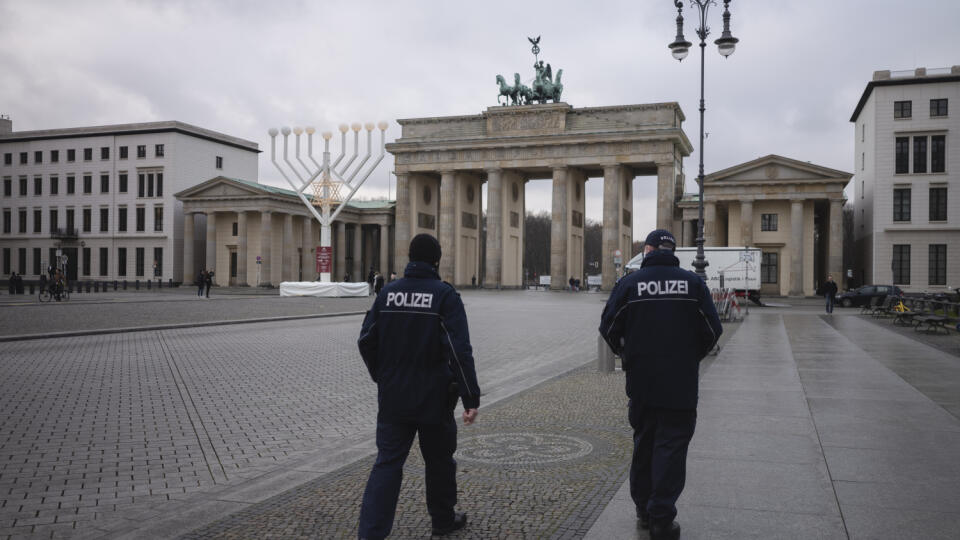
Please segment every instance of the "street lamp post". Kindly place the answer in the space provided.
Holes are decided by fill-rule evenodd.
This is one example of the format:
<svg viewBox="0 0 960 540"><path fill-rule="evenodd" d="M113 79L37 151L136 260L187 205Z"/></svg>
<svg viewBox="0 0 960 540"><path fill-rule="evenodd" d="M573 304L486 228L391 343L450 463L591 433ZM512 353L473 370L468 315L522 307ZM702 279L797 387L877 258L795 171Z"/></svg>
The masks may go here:
<svg viewBox="0 0 960 540"><path fill-rule="evenodd" d="M705 109L704 92L704 66L706 39L710 32L709 28L706 24L708 10L711 5L715 5L715 0L690 0L690 4L699 15L700 26L695 30L700 40L699 44L701 51L699 115L700 113L699 142L698 207L699 218L698 222L697 253L693 264L697 275L706 281L705 269L708 265L704 252L704 132L704 113ZM682 61L688 54L691 43L685 40L683 33L683 2L679 0L673 0L678 12L676 21L677 27L677 35L674 42L669 45L675 59ZM719 53L725 57L729 57L734 52L736 44L739 40L731 35L729 25L730 19L729 4L731 0L724 0L723 22L724 26L722 36L714 42L718 47Z"/></svg>

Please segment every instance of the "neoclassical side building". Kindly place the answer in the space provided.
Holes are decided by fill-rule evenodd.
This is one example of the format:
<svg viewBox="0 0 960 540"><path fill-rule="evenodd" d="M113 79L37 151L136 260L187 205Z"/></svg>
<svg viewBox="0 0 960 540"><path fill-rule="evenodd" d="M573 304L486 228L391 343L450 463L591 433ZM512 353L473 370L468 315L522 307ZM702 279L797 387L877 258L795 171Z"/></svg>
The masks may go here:
<svg viewBox="0 0 960 540"><path fill-rule="evenodd" d="M400 138L386 148L394 155L397 181L395 260L406 261L406 247L412 236L423 232L437 235L444 253L440 270L441 278L459 286L471 284L474 277L479 280L483 207L480 194L483 182L487 183L484 287L519 287L523 281L523 223L525 211L524 185L532 179L552 180L551 270L552 288L563 288L568 276L584 276L583 255L585 198L584 183L589 178L603 178L603 287L609 290L616 280L612 254L619 248L628 258L633 240L631 182L638 175L656 176L658 196L657 225L673 228L681 219L677 204L683 193L682 158L693 150L681 127L685 117L677 102L663 103L575 109L566 103L490 108L478 115L397 120L403 130Z"/></svg>
<svg viewBox="0 0 960 540"><path fill-rule="evenodd" d="M315 258L320 236L319 224L293 191L244 180L219 176L174 194L183 206L185 240L183 246L184 281L189 284L202 268L214 270L215 284L223 286L278 286L281 281L314 281L317 277ZM392 253L393 201L354 201L347 204L333 225L334 277L342 281L348 274L351 281L364 281L370 267L387 274L393 268Z"/></svg>
<svg viewBox="0 0 960 540"><path fill-rule="evenodd" d="M705 246L737 246L758 247L762 249L761 274L761 293L769 295L811 296L829 272L838 283L843 283L843 236L842 211L845 200L843 190L853 175L849 173L776 155L769 155L707 175L704 182L704 232ZM694 246L698 214L697 194L684 196L678 205L682 215L680 241L683 246Z"/></svg>

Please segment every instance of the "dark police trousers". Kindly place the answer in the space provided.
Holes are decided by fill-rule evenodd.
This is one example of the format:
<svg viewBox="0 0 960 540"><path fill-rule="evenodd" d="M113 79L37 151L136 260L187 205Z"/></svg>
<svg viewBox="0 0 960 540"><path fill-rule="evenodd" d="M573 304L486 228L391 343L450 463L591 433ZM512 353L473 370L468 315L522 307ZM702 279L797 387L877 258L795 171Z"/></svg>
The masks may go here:
<svg viewBox="0 0 960 540"><path fill-rule="evenodd" d="M445 423L429 423L386 421L378 419L376 437L378 453L364 493L359 528L359 538L376 539L385 538L391 532L401 485L404 464L412 444L415 433L419 438L420 449L424 459L427 507L434 527L445 527L452 524L457 501L456 478L456 463L453 457L457 443L457 427L451 411Z"/></svg>
<svg viewBox="0 0 960 540"><path fill-rule="evenodd" d="M634 432L634 449L630 473L630 484L631 496L640 512L649 514L651 522L669 524L677 514L676 503L684 487L685 481L687 449L694 432L696 421L696 410L674 410L650 407L631 400L629 404L629 420Z"/></svg>

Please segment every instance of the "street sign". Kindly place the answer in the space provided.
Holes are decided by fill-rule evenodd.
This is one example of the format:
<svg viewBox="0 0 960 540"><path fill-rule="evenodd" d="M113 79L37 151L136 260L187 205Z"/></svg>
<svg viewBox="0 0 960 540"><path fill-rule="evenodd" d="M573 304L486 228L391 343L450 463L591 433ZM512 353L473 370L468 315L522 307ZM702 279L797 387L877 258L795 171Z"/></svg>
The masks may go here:
<svg viewBox="0 0 960 540"><path fill-rule="evenodd" d="M260 255L259 255L257 256L256 257L256 264L258 265L262 264L262 260Z"/></svg>
<svg viewBox="0 0 960 540"><path fill-rule="evenodd" d="M618 258L622 258L622 250L619 249L615 249L613 253L614 257Z"/></svg>
<svg viewBox="0 0 960 540"><path fill-rule="evenodd" d="M332 273L332 246L318 246L316 250L316 261L317 273Z"/></svg>

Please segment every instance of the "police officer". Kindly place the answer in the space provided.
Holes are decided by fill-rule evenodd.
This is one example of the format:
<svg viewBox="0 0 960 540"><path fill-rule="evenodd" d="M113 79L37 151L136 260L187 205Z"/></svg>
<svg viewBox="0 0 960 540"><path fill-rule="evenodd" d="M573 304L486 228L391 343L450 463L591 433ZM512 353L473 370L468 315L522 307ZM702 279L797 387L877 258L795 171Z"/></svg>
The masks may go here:
<svg viewBox="0 0 960 540"><path fill-rule="evenodd" d="M695 429L699 362L715 345L722 330L708 287L695 273L679 268L679 259L672 253L677 242L669 231L657 228L646 237L642 268L622 278L612 291L603 313L599 331L614 353L620 355L625 373L630 424L634 432L634 447L630 475L630 489L641 527L650 530L651 539L679 539L681 526L674 520L677 512L675 504L684 486L687 448Z"/></svg>
<svg viewBox="0 0 960 540"><path fill-rule="evenodd" d="M359 526L359 538L378 539L386 537L391 531L400 489L404 463L416 433L425 463L426 500L434 535L444 535L465 527L467 514L454 511L457 500L455 449L457 441L457 427L452 413L458 397L464 405L463 422L468 426L476 419L480 392L477 381L464 306L456 289L440 279L437 270L442 253L438 241L432 235L420 234L412 239L409 250L409 262L401 279L391 282L382 289L364 320L358 346L371 377L378 386L378 409L376 439L378 453L364 493Z"/></svg>

